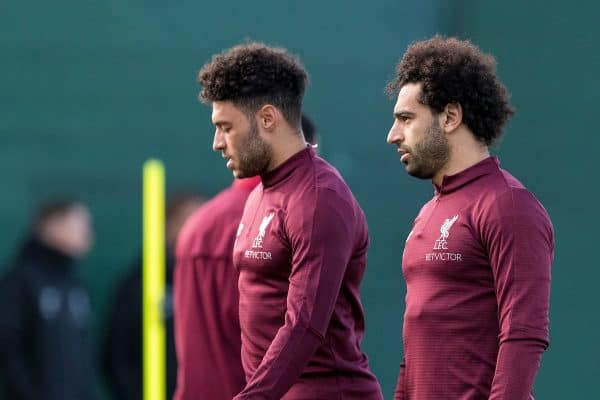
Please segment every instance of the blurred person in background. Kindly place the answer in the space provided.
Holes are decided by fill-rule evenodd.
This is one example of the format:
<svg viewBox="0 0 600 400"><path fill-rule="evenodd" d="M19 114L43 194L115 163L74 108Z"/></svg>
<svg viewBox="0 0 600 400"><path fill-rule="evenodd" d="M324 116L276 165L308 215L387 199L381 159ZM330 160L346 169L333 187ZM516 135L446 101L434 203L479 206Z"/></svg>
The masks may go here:
<svg viewBox="0 0 600 400"><path fill-rule="evenodd" d="M304 113L302 113L301 118L301 126L305 141L309 144L312 145L315 150L318 151L318 146L319 138L317 132L317 128L313 120Z"/></svg>
<svg viewBox="0 0 600 400"><path fill-rule="evenodd" d="M141 255L133 264L117 287L109 313L102 357L102 367L109 384L118 400L141 400L143 395L143 330L142 278L143 274ZM173 327L173 288L174 244L181 228L188 217L204 202L204 198L196 194L180 192L169 196L166 208L166 262L164 314L166 345L166 397L171 399L175 389L177 373L177 364L175 351Z"/></svg>
<svg viewBox="0 0 600 400"><path fill-rule="evenodd" d="M407 173L417 178L432 180L435 190L434 197L421 209L407 238L402 259L402 270L407 287L403 332L404 359L401 365L395 395L395 400L483 399L532 400L532 388L542 355L548 344L550 274L554 248L553 228L547 212L537 199L510 173L500 168L498 157L490 156L489 148L501 135L504 124L513 113L507 91L495 75L495 60L468 41L438 37L410 45L397 67L397 76L388 86L389 93L398 97L394 109L394 122L387 137L388 143L396 146Z"/></svg>
<svg viewBox="0 0 600 400"><path fill-rule="evenodd" d="M89 336L90 320L90 305L87 292L77 277L74 263L87 254L92 245L93 237L90 213L84 204L70 200L47 202L39 208L31 233L7 273L0 281L0 366L4 384L4 399L19 400L68 400L95 399L98 394L94 366L95 364Z"/></svg>
<svg viewBox="0 0 600 400"><path fill-rule="evenodd" d="M230 400L243 389L245 382L241 359L241 344L239 314L238 272L232 260L235 237L247 197L260 181L259 177L237 179L226 189L205 204L186 222L178 239L176 253L175 284L175 337L178 361L178 380L175 400L193 400L197 399ZM316 126L306 115L302 115L302 131L307 142L316 145Z"/></svg>
<svg viewBox="0 0 600 400"><path fill-rule="evenodd" d="M318 156L302 135L301 122L302 100L308 77L301 63L284 49L268 47L260 43L248 43L234 47L214 56L200 71L201 99L212 107L212 121L216 128L213 141L213 150L220 152L236 178L260 176L261 182L249 196L237 232L233 255L234 264L239 272L239 309L242 349L242 363L246 378L246 386L233 399L331 399L335 398L373 400L382 398L378 381L369 369L368 359L359 346L364 333L364 317L359 290L366 266L368 231L364 214L345 182L335 169Z"/></svg>

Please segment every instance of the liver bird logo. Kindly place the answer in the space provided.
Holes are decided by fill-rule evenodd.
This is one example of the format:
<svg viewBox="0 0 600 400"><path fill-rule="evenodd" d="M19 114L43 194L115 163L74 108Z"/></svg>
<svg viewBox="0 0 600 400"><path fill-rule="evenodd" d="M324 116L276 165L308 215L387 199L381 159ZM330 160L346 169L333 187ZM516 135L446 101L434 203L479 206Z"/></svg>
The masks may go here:
<svg viewBox="0 0 600 400"><path fill-rule="evenodd" d="M440 239L443 240L447 239L449 235L449 231L458 218L458 215L456 215L451 218L447 218L442 225L440 229L440 233L441 233Z"/></svg>
<svg viewBox="0 0 600 400"><path fill-rule="evenodd" d="M264 217L259 227L259 235L260 237L264 237L266 233L266 229L269 224L273 218L275 213L273 212L272 211L269 215Z"/></svg>
<svg viewBox="0 0 600 400"><path fill-rule="evenodd" d="M266 233L266 230L269 224L272 220L275 214L275 212L271 212L270 214L264 217L259 227L259 231L257 236L254 239L252 247L255 248L262 248L263 243L263 239Z"/></svg>

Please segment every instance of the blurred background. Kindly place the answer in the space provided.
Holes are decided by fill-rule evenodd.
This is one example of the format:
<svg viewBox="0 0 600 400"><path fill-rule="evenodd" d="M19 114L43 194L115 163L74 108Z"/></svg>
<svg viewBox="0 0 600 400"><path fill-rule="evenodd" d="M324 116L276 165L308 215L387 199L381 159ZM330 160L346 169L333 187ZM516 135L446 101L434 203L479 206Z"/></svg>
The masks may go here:
<svg viewBox="0 0 600 400"><path fill-rule="evenodd" d="M117 282L126 275L141 246L141 170L144 160L154 156L165 162L169 190L186 188L208 198L229 184L232 179L219 154L211 152L212 132L209 108L197 102L196 72L213 54L248 38L285 47L302 59L312 79L305 98L305 110L318 127L321 154L341 171L366 213L372 237L367 274L361 289L368 323L363 347L388 399L392 396L402 352L401 331L405 289L400 270L402 246L420 206L432 195L431 183L408 177L385 138L392 121L393 102L382 93L386 82L393 77L394 67L409 43L439 33L467 38L497 58L499 76L510 91L517 114L507 127L505 137L495 149L504 167L522 181L546 207L557 231L551 302L551 346L545 353L535 386L536 399L593 398L600 373L600 319L597 283L600 278L600 254L595 252L599 197L596 151L600 141L595 129L600 98L599 4L594 1L511 1L493 2L425 0L415 2L397 0L328 2L318 1L287 2L270 0L249 2L149 1L5 1L0 3L0 167L2 182L0 209L0 262L7 266L26 235L37 205L50 197L69 195L89 206L95 231L95 246L77 269L89 294L93 342L98 353L107 327L108 311ZM102 384L101 398L113 398Z"/></svg>

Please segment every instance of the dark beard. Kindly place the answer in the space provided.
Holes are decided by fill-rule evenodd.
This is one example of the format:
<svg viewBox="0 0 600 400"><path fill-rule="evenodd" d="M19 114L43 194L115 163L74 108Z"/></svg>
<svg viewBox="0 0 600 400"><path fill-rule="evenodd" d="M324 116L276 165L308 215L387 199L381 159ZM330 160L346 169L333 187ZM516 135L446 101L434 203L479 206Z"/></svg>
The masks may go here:
<svg viewBox="0 0 600 400"><path fill-rule="evenodd" d="M431 179L445 166L449 159L450 155L450 148L446 137L438 122L434 120L431 126L425 132L423 139L413 147L415 149L409 150L410 154L409 162L406 167L407 172L412 176L422 179Z"/></svg>
<svg viewBox="0 0 600 400"><path fill-rule="evenodd" d="M241 145L238 158L238 170L236 178L245 178L255 176L263 173L267 171L271 158L272 149L259 135L257 122L253 120L246 139Z"/></svg>

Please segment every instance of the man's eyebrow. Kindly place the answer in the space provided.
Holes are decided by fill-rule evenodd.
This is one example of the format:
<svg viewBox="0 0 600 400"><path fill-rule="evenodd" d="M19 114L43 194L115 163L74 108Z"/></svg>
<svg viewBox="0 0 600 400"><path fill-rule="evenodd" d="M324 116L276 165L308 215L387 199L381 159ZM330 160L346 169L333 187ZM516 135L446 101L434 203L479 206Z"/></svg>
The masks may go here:
<svg viewBox="0 0 600 400"><path fill-rule="evenodd" d="M224 125L230 125L230 123L226 121L220 120L215 120L217 121L212 121L213 125L217 126Z"/></svg>
<svg viewBox="0 0 600 400"><path fill-rule="evenodd" d="M408 117L414 117L416 114L413 112L409 111L406 111L402 110L404 111L393 112L395 113L393 114L395 118Z"/></svg>

